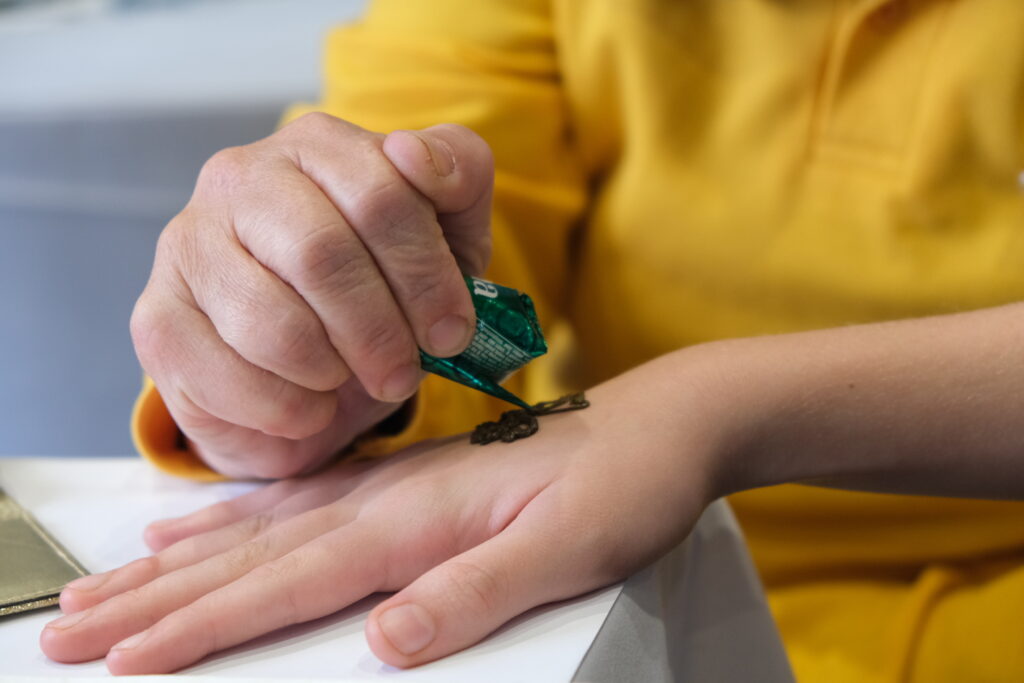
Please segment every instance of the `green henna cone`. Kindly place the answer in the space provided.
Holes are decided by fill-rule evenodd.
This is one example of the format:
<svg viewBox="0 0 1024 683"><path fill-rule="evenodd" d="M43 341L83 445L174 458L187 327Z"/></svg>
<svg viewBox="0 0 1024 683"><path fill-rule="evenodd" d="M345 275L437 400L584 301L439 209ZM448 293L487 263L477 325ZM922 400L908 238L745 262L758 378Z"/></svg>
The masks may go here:
<svg viewBox="0 0 1024 683"><path fill-rule="evenodd" d="M468 348L458 355L447 358L438 358L420 350L421 366L425 370L491 395L523 408L530 408L528 404L499 385L511 374L548 350L530 297L515 290L474 277L465 277L466 282L471 294L477 317L476 330Z"/></svg>

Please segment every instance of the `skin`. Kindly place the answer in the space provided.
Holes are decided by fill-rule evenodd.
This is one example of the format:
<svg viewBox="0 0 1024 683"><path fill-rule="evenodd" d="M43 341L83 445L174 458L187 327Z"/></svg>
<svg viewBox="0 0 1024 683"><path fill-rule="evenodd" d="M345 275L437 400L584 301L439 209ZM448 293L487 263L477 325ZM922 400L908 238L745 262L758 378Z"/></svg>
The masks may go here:
<svg viewBox="0 0 1024 683"><path fill-rule="evenodd" d="M371 612L365 632L371 649L383 662L402 667L418 665L472 645L509 619L535 605L575 595L626 577L681 541L709 501L730 492L779 482L800 481L876 491L1024 499L1024 364L1017 362L1024 335L1024 306L1010 305L971 313L703 345L668 354L590 390L590 409L548 416L535 436L515 443L472 447L465 436L422 443L379 463L340 463L317 475L276 483L255 493L149 527L146 539L157 553L119 569L72 583L60 597L65 616L46 627L40 641L47 656L67 663L104 657L115 674L160 673L179 669L215 651L286 625L329 614L375 591L398 591Z"/></svg>
<svg viewBox="0 0 1024 683"><path fill-rule="evenodd" d="M1012 305L956 315L708 344L667 354L588 391L591 409L545 417L537 435L511 444L471 446L465 436L421 443L380 462L324 464L350 439L388 414L416 389L417 376L392 393L386 378L414 358L416 344L443 354L430 340L432 326L450 315L473 317L458 271L480 272L489 256L490 155L480 138L455 125L381 136L319 114L301 120L262 142L220 154L203 170L191 203L162 235L152 277L133 315L132 332L140 358L199 455L228 474L278 477L323 467L319 473L278 482L252 494L148 527L146 538L155 555L70 584L60 597L64 616L45 627L40 646L55 661L76 662L104 657L113 674L165 673L280 627L330 614L376 591L396 592L372 611L366 626L369 646L384 662L401 667L418 665L472 645L511 618L538 604L569 597L624 578L682 541L708 502L731 492L793 480L876 491L1024 499L1024 363L1024 306ZM457 351L467 342L456 334L446 340Z"/></svg>
<svg viewBox="0 0 1024 683"><path fill-rule="evenodd" d="M62 607L69 616L45 629L41 645L49 657L70 663L106 656L109 669L116 674L173 671L215 651L285 625L327 615L375 591L399 591L373 611L366 633L372 649L382 660L405 667L465 648L527 608L576 594L620 579L682 539L712 495L703 476L684 476L704 468L697 406L688 407L672 429L664 429L665 412L643 388L654 375L646 368L591 391L591 409L549 416L537 436L510 444L470 445L465 435L421 444L378 464L340 464L306 479L279 482L257 492L179 519L151 525L146 536L156 555L71 586L62 594ZM691 443L692 463L661 456L683 440ZM644 410L626 416L614 408L624 395ZM638 427L651 436L638 446L629 436ZM125 638L144 632L142 643L128 649ZM389 609L412 605L412 614L389 613ZM240 613L250 615L240 621L227 616ZM640 479L631 476L637 469L648 474Z"/></svg>
<svg viewBox="0 0 1024 683"><path fill-rule="evenodd" d="M481 274L490 258L489 218L493 172L492 154L483 140L464 127L443 124L421 131L397 131L385 136L320 113L306 115L264 140L219 152L201 170L191 202L166 227L159 240L151 277L132 314L131 333L140 360L195 452L214 469L233 477L280 478L315 469L329 460L354 438L389 415L415 392L421 378L417 346L441 357L460 353L470 341L476 316L461 273Z"/></svg>

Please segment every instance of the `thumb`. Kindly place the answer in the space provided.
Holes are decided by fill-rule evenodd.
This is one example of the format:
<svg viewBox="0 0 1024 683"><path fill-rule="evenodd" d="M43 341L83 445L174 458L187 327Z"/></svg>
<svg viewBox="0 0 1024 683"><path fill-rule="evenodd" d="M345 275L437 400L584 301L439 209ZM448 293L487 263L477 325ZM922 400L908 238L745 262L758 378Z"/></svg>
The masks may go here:
<svg viewBox="0 0 1024 683"><path fill-rule="evenodd" d="M406 180L433 203L447 241L461 269L468 274L479 275L486 269L491 254L490 217L494 170L493 156L487 143L478 135L466 127L453 124L442 124L418 131L398 130L386 136L383 145L384 154Z"/></svg>
<svg viewBox="0 0 1024 683"><path fill-rule="evenodd" d="M531 534L521 529L513 531L514 523L499 535L433 568L407 587L375 608L367 620L366 633L371 650L384 662L399 667L410 667L437 659L475 644L509 620L532 607L582 592L595 586L570 585L580 580L568 575L565 562L559 560L555 543L545 542L552 534Z"/></svg>

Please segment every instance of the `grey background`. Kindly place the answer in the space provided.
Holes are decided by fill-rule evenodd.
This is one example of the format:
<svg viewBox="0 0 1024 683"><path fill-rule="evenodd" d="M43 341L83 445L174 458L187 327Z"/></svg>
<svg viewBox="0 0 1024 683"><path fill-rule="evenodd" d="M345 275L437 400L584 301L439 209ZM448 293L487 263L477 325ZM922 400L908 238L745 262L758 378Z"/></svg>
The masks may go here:
<svg viewBox="0 0 1024 683"><path fill-rule="evenodd" d="M157 236L164 225L186 202L199 167L217 148L249 142L270 133L287 103L314 99L319 85L321 38L332 25L358 16L362 0L207 0L203 2L112 3L69 0L0 11L0 455L126 455L132 452L127 418L141 378L128 335L128 320L134 300L145 284Z"/></svg>

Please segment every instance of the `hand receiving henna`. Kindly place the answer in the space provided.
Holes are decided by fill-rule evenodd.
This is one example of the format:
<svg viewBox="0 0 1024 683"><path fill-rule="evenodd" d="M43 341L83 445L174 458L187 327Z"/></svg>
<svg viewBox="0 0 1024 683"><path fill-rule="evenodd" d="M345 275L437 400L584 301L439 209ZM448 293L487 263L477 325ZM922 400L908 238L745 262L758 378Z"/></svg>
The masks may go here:
<svg viewBox="0 0 1024 683"><path fill-rule="evenodd" d="M366 627L370 647L386 663L405 667L430 661L474 644L508 620L535 605L570 597L623 578L680 542L715 493L707 414L693 391L681 392L656 361L591 390L590 409L547 416L537 435L511 444L471 445L465 436L419 444L381 463L343 463L310 478L283 481L179 519L154 523L146 533L155 554L112 571L80 580L67 587L60 601L66 615L47 626L41 637L42 649L54 660L73 662L104 657L115 674L161 673L180 669L212 653L284 626L328 615L376 591L398 591L372 611Z"/></svg>

